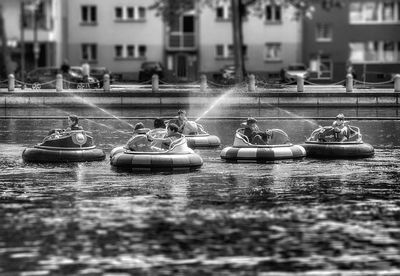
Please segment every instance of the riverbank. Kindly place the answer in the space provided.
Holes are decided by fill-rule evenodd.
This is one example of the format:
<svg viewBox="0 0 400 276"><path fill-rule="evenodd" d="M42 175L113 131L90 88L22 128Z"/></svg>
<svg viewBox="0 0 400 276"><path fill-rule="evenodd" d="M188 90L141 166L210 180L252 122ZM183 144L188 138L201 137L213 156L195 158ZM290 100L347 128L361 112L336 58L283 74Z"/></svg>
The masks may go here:
<svg viewBox="0 0 400 276"><path fill-rule="evenodd" d="M306 86L304 92L296 92L296 85L278 89L265 89L259 88L254 92L247 92L247 89L234 88L216 89L208 89L202 93L198 85L184 87L170 87L160 88L157 92L153 92L151 88L143 86L115 86L109 93L101 90L66 90L60 93L53 90L18 90L11 92L0 90L0 108L22 107L26 108L43 106L64 107L81 107L91 105L103 107L177 107L181 108L193 107L198 108L210 105L221 98L218 104L222 107L256 108L271 107L385 107L399 107L399 93L395 93L393 89L354 89L352 93L347 92L343 86Z"/></svg>

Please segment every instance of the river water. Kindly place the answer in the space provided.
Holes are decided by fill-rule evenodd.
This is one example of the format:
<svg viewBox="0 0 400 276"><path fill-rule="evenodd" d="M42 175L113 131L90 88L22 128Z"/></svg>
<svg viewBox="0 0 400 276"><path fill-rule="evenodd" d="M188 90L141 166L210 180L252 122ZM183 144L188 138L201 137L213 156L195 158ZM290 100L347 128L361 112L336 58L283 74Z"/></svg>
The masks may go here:
<svg viewBox="0 0 400 276"><path fill-rule="evenodd" d="M65 127L65 119L0 119L0 275L110 275L280 275L400 275L400 122L396 120L353 120L353 124L361 128L365 142L371 143L376 149L375 157L358 160L322 160L307 158L301 160L272 162L265 164L238 164L221 162L219 155L220 150L196 150L204 158L204 165L199 171L179 174L160 173L154 174L136 174L116 171L110 167L108 158L101 162L69 164L29 164L22 161L21 154L24 148L40 142L49 129ZM128 131L127 125L115 119L93 119L92 121L82 120L82 125L93 133L96 144L109 154L111 149L124 143L130 136L114 130ZM295 143L301 143L317 124L328 125L331 121L309 121L291 118L287 120L263 120L258 123L263 128L279 127L286 131ZM232 144L234 132L241 121L234 119L221 121L211 120L201 121L208 131L221 137L223 146ZM149 127L152 122L147 119L142 121ZM13 111L19 114L27 111Z"/></svg>

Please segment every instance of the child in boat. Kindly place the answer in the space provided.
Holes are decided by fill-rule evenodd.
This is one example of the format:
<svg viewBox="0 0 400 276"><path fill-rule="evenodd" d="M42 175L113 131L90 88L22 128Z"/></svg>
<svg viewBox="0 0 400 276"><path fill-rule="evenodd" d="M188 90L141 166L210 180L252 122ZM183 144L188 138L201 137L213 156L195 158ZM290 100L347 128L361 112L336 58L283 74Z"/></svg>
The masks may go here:
<svg viewBox="0 0 400 276"><path fill-rule="evenodd" d="M151 140L150 142L147 136L147 132L150 130L147 128L145 128L142 122L140 122L136 124L134 128L133 135L128 141L125 147L126 148L133 151L143 152L147 152L152 151L151 146Z"/></svg>
<svg viewBox="0 0 400 276"><path fill-rule="evenodd" d="M257 120L255 118L251 117L249 118L248 118L246 122L241 125L245 126L244 130L244 134L248 139L251 144L262 145L266 145L268 142L270 137L269 132L270 131L261 132L257 124Z"/></svg>
<svg viewBox="0 0 400 276"><path fill-rule="evenodd" d="M183 127L183 129L182 134L187 135L191 135L206 134L206 133L203 128L202 125L199 124L194 121L186 121Z"/></svg>
<svg viewBox="0 0 400 276"><path fill-rule="evenodd" d="M176 141L183 137L179 132L179 128L176 124L172 123L169 123L167 129L167 135L163 138L156 138L154 137L148 138L153 140L153 144L154 142L158 142L161 144L161 148L152 147L153 151L164 151L170 149L172 145L173 146Z"/></svg>
<svg viewBox="0 0 400 276"><path fill-rule="evenodd" d="M149 139L154 141L151 142L152 147L161 148L162 144L162 142L157 140L157 141L153 139L156 138L164 138L167 134L167 130L166 125L164 120L160 118L156 118L153 125L154 127L154 129L153 129L148 133L151 138Z"/></svg>
<svg viewBox="0 0 400 276"><path fill-rule="evenodd" d="M168 124L176 124L174 125L178 126L178 130L181 134L183 131L183 129L186 122L188 121L186 115L186 111L184 110L179 110L178 112L178 116L175 118L170 120Z"/></svg>
<svg viewBox="0 0 400 276"><path fill-rule="evenodd" d="M48 132L48 136L44 139L47 140L56 139L58 138L67 132L73 131L76 130L83 130L83 127L82 127L78 125L79 119L77 115L74 115L72 114L67 117L68 127L65 129L53 129Z"/></svg>
<svg viewBox="0 0 400 276"><path fill-rule="evenodd" d="M82 129L84 128L78 125L79 120L78 116L72 114L68 116L68 128L64 131L84 130Z"/></svg>
<svg viewBox="0 0 400 276"><path fill-rule="evenodd" d="M345 118L344 114L339 114L336 116L336 120L333 122L332 126L334 130L334 137L336 141L340 141L341 142L348 138L349 131L348 128L348 124L349 122L344 120Z"/></svg>

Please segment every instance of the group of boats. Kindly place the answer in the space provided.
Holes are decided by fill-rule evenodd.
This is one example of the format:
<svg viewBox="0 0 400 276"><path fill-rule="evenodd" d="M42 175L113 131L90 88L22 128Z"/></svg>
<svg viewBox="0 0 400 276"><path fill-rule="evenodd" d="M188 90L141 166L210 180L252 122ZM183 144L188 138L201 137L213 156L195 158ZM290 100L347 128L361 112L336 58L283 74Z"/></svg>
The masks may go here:
<svg viewBox="0 0 400 276"><path fill-rule="evenodd" d="M290 141L288 135L281 129L269 129L270 139L266 145L252 144L244 133L244 128L238 129L235 134L233 145L223 148L220 154L221 159L227 162L255 162L260 163L277 160L302 158L307 156L311 157L332 158L363 158L373 156L374 148L369 144L363 142L360 128L353 126L348 126L349 134L345 141L336 141L333 127L320 127L312 132L309 138L302 145L293 145ZM130 150L124 146L114 148L110 154L110 163L113 167L131 170L169 171L182 170L197 170L204 164L200 155L193 151L193 149L210 148L218 148L222 144L217 136L208 134L182 136L169 149L162 152L140 152ZM82 130L72 130L64 133L60 136L48 136L39 144L25 149L22 154L23 159L28 162L81 162L100 161L106 158L104 151L95 146L90 132Z"/></svg>

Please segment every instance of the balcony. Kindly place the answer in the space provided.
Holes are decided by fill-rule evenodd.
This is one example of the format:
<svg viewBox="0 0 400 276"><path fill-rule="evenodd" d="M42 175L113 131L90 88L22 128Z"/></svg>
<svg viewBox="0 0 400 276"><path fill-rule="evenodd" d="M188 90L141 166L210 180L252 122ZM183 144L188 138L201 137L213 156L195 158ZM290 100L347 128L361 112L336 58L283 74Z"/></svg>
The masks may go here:
<svg viewBox="0 0 400 276"><path fill-rule="evenodd" d="M167 46L169 50L194 50L197 48L195 34L193 33L186 33L182 34L169 34L168 39L168 46Z"/></svg>

